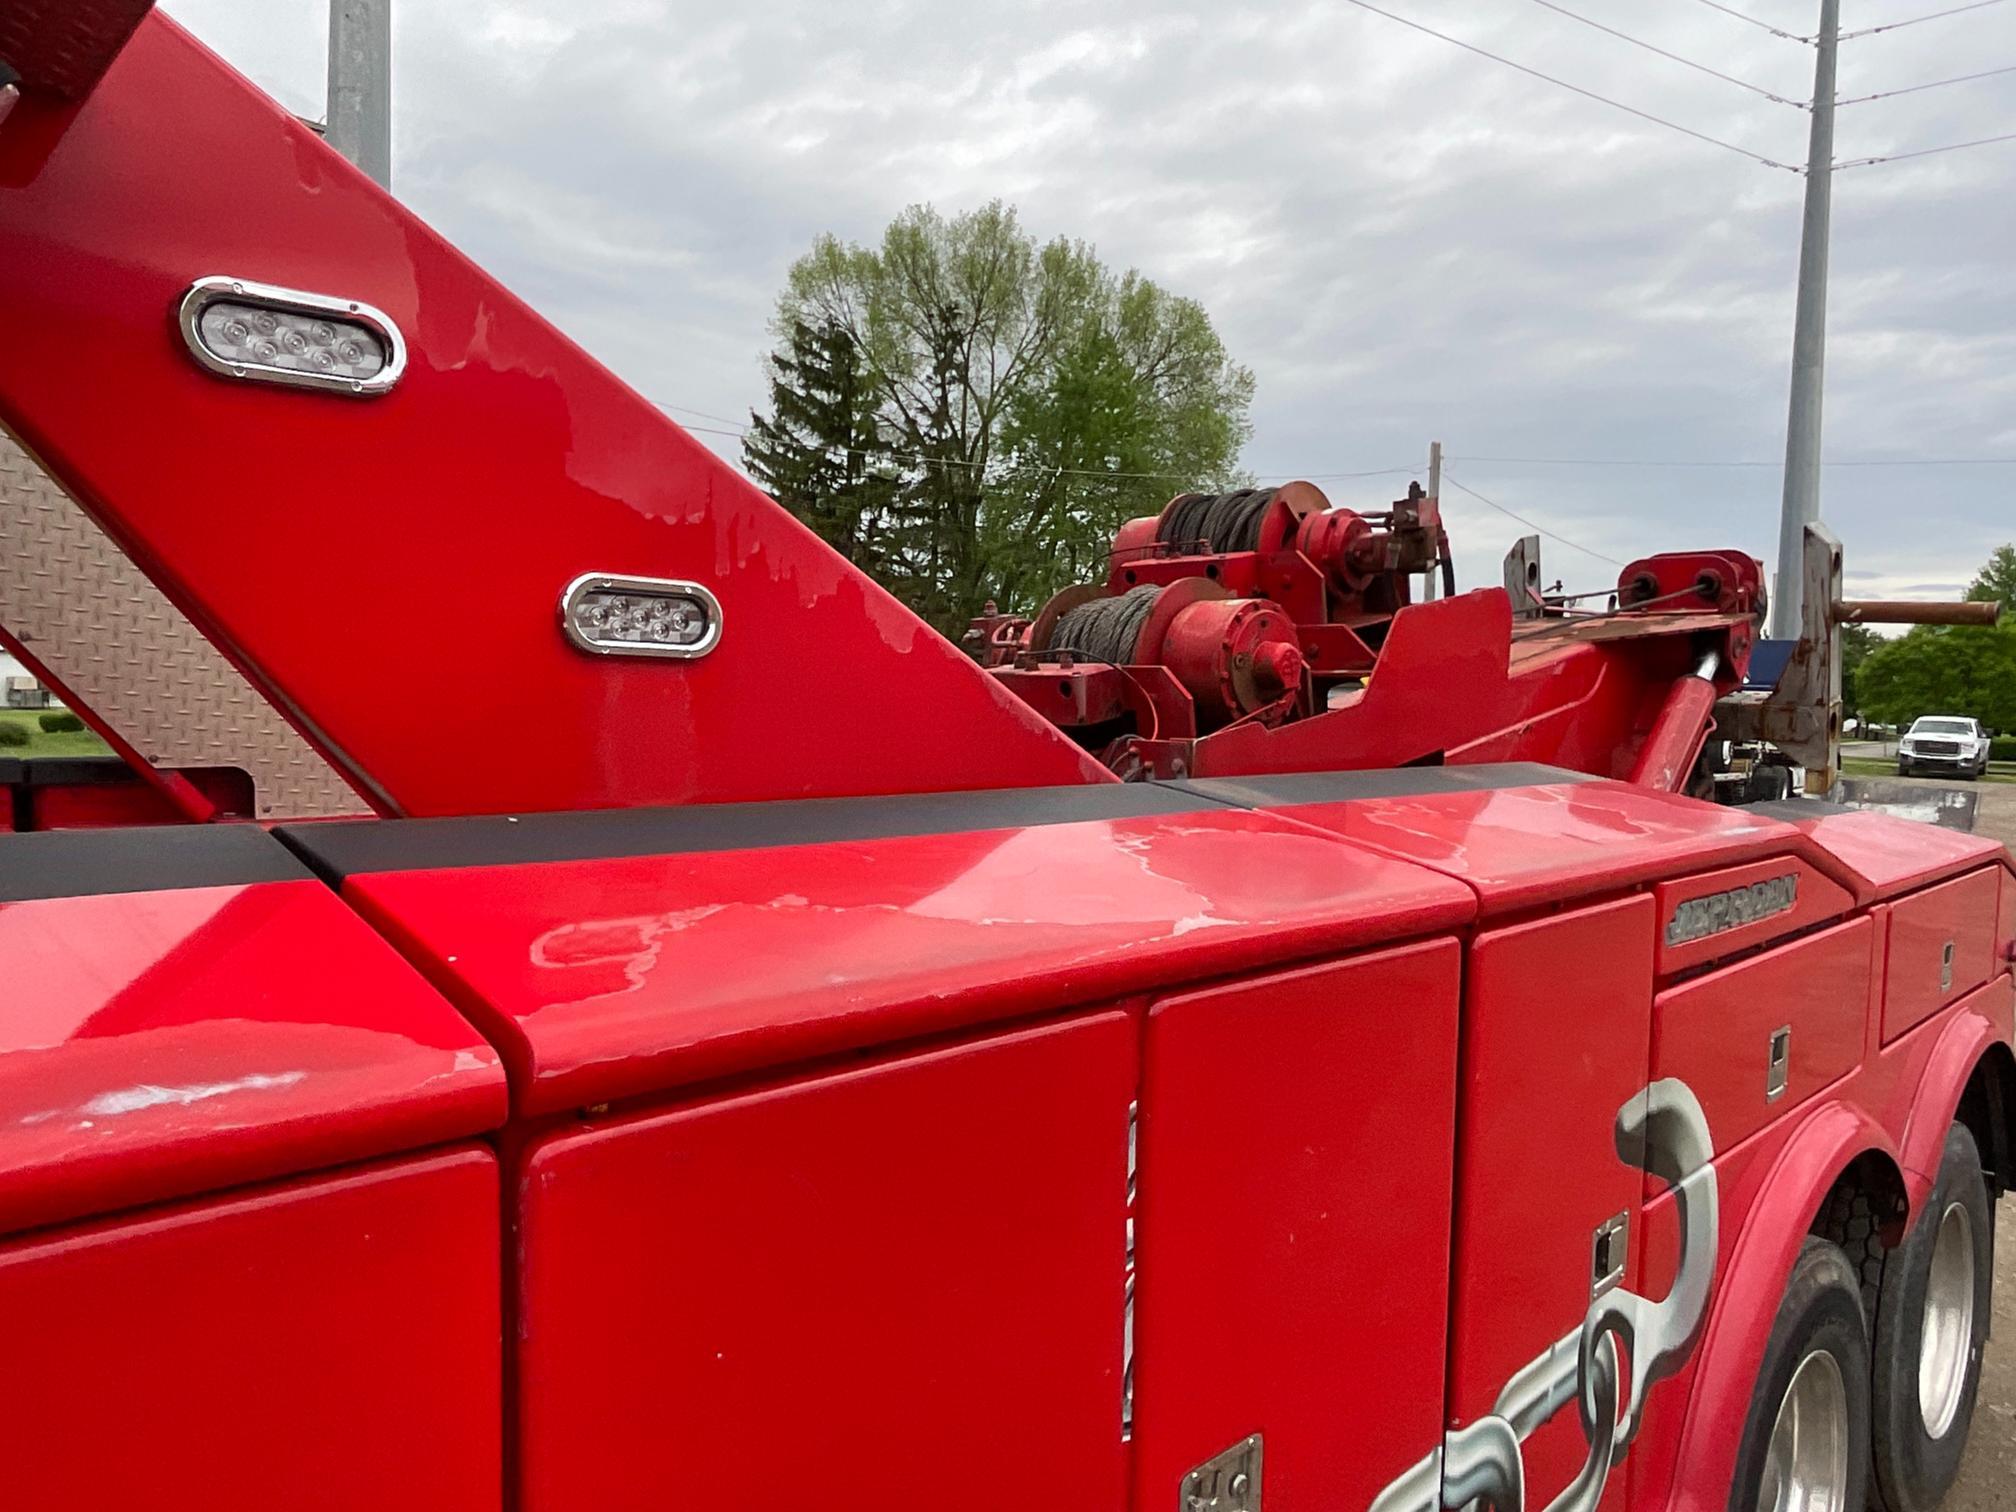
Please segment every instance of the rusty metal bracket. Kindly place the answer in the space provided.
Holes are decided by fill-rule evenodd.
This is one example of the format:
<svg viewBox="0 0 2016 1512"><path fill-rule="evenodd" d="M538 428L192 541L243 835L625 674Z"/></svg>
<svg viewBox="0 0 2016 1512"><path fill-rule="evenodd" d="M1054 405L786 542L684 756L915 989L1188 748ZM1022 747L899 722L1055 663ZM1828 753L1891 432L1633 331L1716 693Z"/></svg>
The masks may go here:
<svg viewBox="0 0 2016 1512"><path fill-rule="evenodd" d="M1842 684L1842 650L1839 625L1853 623L1920 624L1955 626L1993 626L1998 620L2001 606L1995 602L1854 601L1842 598L1842 547L1823 523L1805 527L1800 636L1775 688L1769 692L1747 691L1727 695L1714 706L1718 733L1727 740L1769 742L1807 771L1805 792L1822 797L1832 790L1838 777Z"/></svg>
<svg viewBox="0 0 2016 1512"><path fill-rule="evenodd" d="M1775 688L1768 692L1740 691L1726 696L1715 704L1716 733L1727 740L1768 742L1806 770L1806 792L1819 797L1832 790L1837 777L1842 685L1840 644L1832 609L1841 598L1842 548L1837 538L1821 523L1806 526L1802 571L1801 634Z"/></svg>

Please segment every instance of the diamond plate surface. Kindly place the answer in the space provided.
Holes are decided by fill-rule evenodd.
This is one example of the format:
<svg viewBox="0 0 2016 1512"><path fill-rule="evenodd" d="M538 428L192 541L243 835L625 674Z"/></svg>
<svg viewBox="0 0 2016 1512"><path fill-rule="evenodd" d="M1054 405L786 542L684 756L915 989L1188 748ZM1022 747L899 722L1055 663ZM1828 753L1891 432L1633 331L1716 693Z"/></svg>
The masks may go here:
<svg viewBox="0 0 2016 1512"><path fill-rule="evenodd" d="M64 491L13 439L0 432L0 622L80 701L153 765L240 767L252 777L260 819L309 818L368 813L368 805Z"/></svg>
<svg viewBox="0 0 2016 1512"><path fill-rule="evenodd" d="M0 56L20 73L27 86L66 98L80 98L91 89L152 7L152 0L11 0L0 8Z"/></svg>

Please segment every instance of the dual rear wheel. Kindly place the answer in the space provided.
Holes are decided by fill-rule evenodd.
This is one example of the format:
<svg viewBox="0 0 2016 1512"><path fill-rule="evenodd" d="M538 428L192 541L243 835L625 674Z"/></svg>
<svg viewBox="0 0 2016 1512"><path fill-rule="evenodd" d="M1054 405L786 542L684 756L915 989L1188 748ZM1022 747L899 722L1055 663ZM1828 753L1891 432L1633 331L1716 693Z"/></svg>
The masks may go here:
<svg viewBox="0 0 2016 1512"><path fill-rule="evenodd" d="M1979 1151L1968 1129L1956 1124L1948 1134L1938 1181L1918 1220L1895 1249L1883 1249L1866 1199L1847 1194L1821 1221L1828 1237L1808 1237L1795 1263L1771 1333L1739 1449L1730 1512L1932 1512L1957 1477L1971 1422L1989 1316L1992 1272L1992 1216Z"/></svg>

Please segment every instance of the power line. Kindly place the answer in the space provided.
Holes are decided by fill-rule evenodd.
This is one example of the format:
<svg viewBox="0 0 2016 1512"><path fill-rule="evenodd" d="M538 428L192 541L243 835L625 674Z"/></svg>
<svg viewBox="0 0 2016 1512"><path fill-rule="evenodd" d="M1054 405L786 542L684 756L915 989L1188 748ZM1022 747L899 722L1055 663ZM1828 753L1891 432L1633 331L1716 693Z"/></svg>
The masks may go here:
<svg viewBox="0 0 2016 1512"><path fill-rule="evenodd" d="M1842 33L1838 40L1845 41L1878 34L1926 22L2001 3L2003 0L1973 0L1973 3L1958 6L1899 21L1866 28L1857 31Z"/></svg>
<svg viewBox="0 0 2016 1512"><path fill-rule="evenodd" d="M1733 143L1659 116L1489 51L1372 4L1367 0L1347 0L1352 5L1495 62L1642 119L1745 157L1764 166L1794 173L1803 171L1792 165L1780 162Z"/></svg>
<svg viewBox="0 0 2016 1512"><path fill-rule="evenodd" d="M1770 460L1657 459L1470 456L1448 458L1448 460L1497 465L1563 466L1659 469L1664 468L1773 469L1783 467L1782 459ZM1826 460L1820 465L1829 467L2016 466L2016 456L1999 457L1887 458Z"/></svg>
<svg viewBox="0 0 2016 1512"><path fill-rule="evenodd" d="M1449 455L1449 461L1512 466L1549 466L1645 469L1775 469L1783 466L1782 459L1728 459ZM1857 458L1824 460L1821 466L1834 468L2016 466L2016 456L1979 456L1975 457ZM1411 465L1347 471L1282 468L1266 469L1272 475L1312 482L1343 481L1372 477L1417 474L1421 468ZM889 456L955 466L975 467L982 465L965 459L932 457L925 454L872 448L834 446L825 449L867 456ZM1051 470L1077 476L1135 478L1166 481L1187 481L1190 474L1106 472L1068 468ZM749 427L734 429L681 424L682 428L699 433L739 438L747 435ZM653 400L659 407L697 414L706 412Z"/></svg>
<svg viewBox="0 0 2016 1512"><path fill-rule="evenodd" d="M1795 34L1781 29L1758 18L1720 3L1716 0L1698 0L1704 5L1764 30L1777 37L1810 46L1815 40L1812 36Z"/></svg>
<svg viewBox="0 0 2016 1512"><path fill-rule="evenodd" d="M1836 162L1833 166L1835 171L1904 160L2016 140L2016 131L1984 138L1903 152L1871 156Z"/></svg>
<svg viewBox="0 0 2016 1512"><path fill-rule="evenodd" d="M916 461L928 465L982 469L988 464L969 459L946 457L882 447L857 447L832 444L819 448L825 452ZM1053 475L1106 479L1119 479L1193 483L1196 474L1092 469L1061 467L1041 469ZM1300 472L1292 475L1307 481L1339 481L1381 476L1419 473L1419 466L1409 465L1352 471ZM731 429L680 423L689 432L745 439L752 428L730 421ZM691 407L651 400L658 408L725 419Z"/></svg>
<svg viewBox="0 0 2016 1512"><path fill-rule="evenodd" d="M748 427L746 423L740 420L716 414L688 406L653 400L659 408L695 415L746 431Z"/></svg>
<svg viewBox="0 0 2016 1512"><path fill-rule="evenodd" d="M1880 100L2016 72L2016 64L1965 75L1854 97L1837 100L1837 107Z"/></svg>
<svg viewBox="0 0 2016 1512"><path fill-rule="evenodd" d="M1550 0L1532 0L1538 5L1630 44L1682 65L1742 88L1776 103L1803 110L1810 109L1809 103L1790 99L1751 82L1726 73L1580 14Z"/></svg>
<svg viewBox="0 0 2016 1512"><path fill-rule="evenodd" d="M1441 481L1451 485L1463 493L1551 540L1622 569L1625 563L1579 544L1546 528L1468 487L1456 480L1445 469Z"/></svg>

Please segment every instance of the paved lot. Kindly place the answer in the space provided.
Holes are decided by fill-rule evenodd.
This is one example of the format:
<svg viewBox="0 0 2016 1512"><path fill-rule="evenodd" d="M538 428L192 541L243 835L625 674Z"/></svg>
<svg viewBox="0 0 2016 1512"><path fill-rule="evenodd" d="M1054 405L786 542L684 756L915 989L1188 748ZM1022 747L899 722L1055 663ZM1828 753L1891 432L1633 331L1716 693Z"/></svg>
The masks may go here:
<svg viewBox="0 0 2016 1512"><path fill-rule="evenodd" d="M2001 1203L1996 1237L1997 1270L1994 1286L1994 1311L1974 1423L1960 1480L1946 1500L1943 1512L2007 1512L2016 1505L2016 1192ZM1975 829L2016 847L2016 786L1980 785ZM1934 788L1951 785L1931 779L1909 779L1914 784Z"/></svg>

